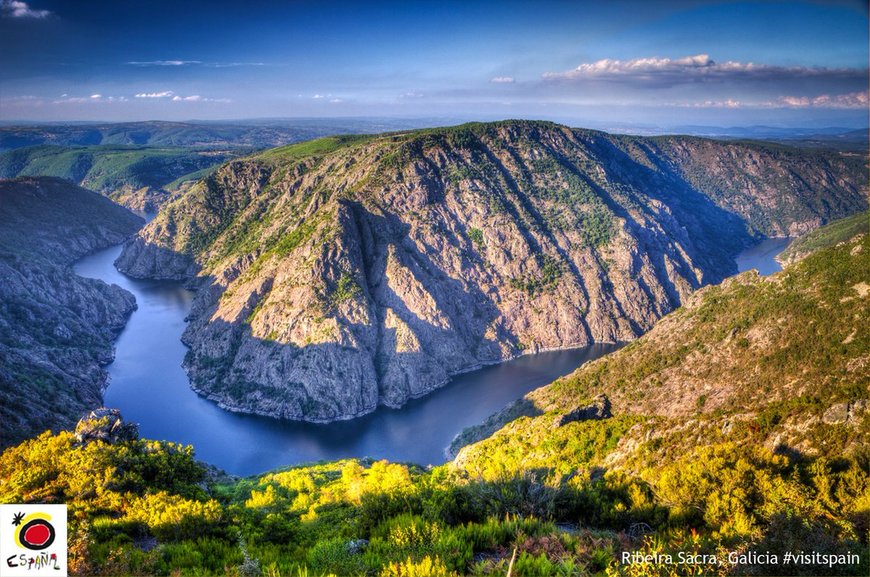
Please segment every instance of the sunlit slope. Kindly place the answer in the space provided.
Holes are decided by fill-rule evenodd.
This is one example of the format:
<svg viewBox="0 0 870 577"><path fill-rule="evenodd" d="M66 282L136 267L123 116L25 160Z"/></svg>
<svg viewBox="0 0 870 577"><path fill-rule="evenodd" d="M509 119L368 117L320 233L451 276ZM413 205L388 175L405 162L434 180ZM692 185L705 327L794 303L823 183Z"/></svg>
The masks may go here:
<svg viewBox="0 0 870 577"><path fill-rule="evenodd" d="M533 392L490 419L489 427L466 430L453 449L503 425L492 438L462 450L459 460L475 470L495 472L506 458L515 466L573 466L569 455L560 454L560 444L553 442L552 424L560 415L589 403L597 395L607 395L614 424L604 426L621 428L619 446L605 462L637 470L673 459L699 446L726 443L764 448L784 454L835 458L867 447L870 419L867 410L870 374L870 247L864 234L833 247L820 250L771 277L760 277L751 271L697 292L684 306L663 318L649 333L615 353L586 364L572 374Z"/></svg>

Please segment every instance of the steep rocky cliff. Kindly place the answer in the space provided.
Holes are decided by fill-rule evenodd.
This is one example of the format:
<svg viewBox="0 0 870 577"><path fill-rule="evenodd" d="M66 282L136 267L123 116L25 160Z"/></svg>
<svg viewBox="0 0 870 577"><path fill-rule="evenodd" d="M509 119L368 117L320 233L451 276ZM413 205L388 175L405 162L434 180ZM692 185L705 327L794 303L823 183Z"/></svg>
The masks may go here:
<svg viewBox="0 0 870 577"><path fill-rule="evenodd" d="M512 121L371 137L330 138L282 148L229 163L168 206L126 248L117 264L133 276L188 279L198 275L199 290L183 340L192 348L185 364L195 388L227 409L323 422L368 413L379 405L398 406L445 383L452 374L528 352L635 339L699 288L737 272L732 257L754 237L801 231L865 207L867 179L863 161L837 155L749 143L727 143L680 137L650 139L616 136L539 122Z"/></svg>
<svg viewBox="0 0 870 577"><path fill-rule="evenodd" d="M142 225L141 219L97 194L56 178L27 178L0 181L0 446L6 446L46 430L73 427L83 411L100 405L107 372L102 367L113 359L112 342L135 307L133 296L118 287L79 277L70 268L70 263L92 251L122 242Z"/></svg>

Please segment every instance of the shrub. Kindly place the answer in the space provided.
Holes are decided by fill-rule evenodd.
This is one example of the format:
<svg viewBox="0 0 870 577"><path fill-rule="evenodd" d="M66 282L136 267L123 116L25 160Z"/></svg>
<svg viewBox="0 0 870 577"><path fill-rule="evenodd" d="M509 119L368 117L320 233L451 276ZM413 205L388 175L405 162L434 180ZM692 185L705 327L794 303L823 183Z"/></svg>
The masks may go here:
<svg viewBox="0 0 870 577"><path fill-rule="evenodd" d="M432 558L427 556L416 562L411 559L398 563L391 563L384 567L378 577L459 577L456 573L448 570L442 561L438 557Z"/></svg>

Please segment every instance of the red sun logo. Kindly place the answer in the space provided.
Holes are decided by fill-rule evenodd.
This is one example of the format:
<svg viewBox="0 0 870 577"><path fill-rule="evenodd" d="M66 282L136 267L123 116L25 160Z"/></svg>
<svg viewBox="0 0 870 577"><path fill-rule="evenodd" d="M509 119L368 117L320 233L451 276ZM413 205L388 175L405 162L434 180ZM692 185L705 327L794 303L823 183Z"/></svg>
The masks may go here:
<svg viewBox="0 0 870 577"><path fill-rule="evenodd" d="M36 551L46 549L54 542L56 534L54 527L45 517L49 515L37 514L32 514L22 520L20 516L16 515L13 524L17 525L21 524L16 533L16 540L19 546Z"/></svg>

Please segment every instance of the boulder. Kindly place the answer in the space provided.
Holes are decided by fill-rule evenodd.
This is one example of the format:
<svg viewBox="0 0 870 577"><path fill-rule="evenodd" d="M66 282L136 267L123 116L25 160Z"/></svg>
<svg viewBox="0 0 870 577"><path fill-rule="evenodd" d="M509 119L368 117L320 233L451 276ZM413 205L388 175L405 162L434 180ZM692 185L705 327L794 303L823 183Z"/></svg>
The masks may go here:
<svg viewBox="0 0 870 577"><path fill-rule="evenodd" d="M83 444L96 440L98 440L111 444L138 439L139 435L138 426L133 423L124 423L119 410L102 407L92 411L78 421L75 430L76 442Z"/></svg>
<svg viewBox="0 0 870 577"><path fill-rule="evenodd" d="M600 394L593 399L592 403L578 407L554 419L553 428L558 428L575 421L598 420L609 418L612 416L611 409L611 403L606 395Z"/></svg>

